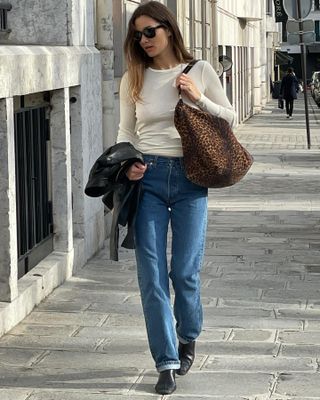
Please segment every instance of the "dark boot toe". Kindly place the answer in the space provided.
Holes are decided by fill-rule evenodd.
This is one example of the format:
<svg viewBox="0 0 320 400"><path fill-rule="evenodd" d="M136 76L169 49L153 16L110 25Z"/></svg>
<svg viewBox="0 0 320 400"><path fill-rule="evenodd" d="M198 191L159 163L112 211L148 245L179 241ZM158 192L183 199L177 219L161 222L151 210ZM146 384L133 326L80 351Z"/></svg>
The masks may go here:
<svg viewBox="0 0 320 400"><path fill-rule="evenodd" d="M175 374L175 370L170 369L160 372L157 384L155 386L155 390L158 394L167 395L173 393L176 389Z"/></svg>

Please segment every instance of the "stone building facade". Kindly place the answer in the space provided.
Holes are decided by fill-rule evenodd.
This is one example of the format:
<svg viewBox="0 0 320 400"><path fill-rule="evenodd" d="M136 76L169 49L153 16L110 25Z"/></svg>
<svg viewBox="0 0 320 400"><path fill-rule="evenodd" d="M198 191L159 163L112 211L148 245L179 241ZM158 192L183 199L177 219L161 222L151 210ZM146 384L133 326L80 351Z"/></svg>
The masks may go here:
<svg viewBox="0 0 320 400"><path fill-rule="evenodd" d="M0 1L0 11L6 18L1 18L0 35L0 189L1 196L0 213L0 335L7 331L29 313L32 308L67 278L102 246L105 235L102 204L84 196L84 188L90 167L103 149L102 135L101 56L96 47L96 14L95 3L91 0L62 0L56 1L12 0L8 3Z"/></svg>
<svg viewBox="0 0 320 400"><path fill-rule="evenodd" d="M134 10L143 0L14 0L4 2L0 0L0 12L4 15L0 27L0 153L0 234L2 245L0 249L0 335L9 330L30 312L32 308L87 261L103 244L109 230L110 216L104 216L101 200L84 197L84 189L91 166L103 150L115 142L119 120L119 88L121 77L126 68L122 48L128 21ZM211 0L161 0L176 14L187 48L197 58L207 59L217 69L220 56L228 56L232 62L232 69L221 74L221 81L231 102L236 109L239 123L260 110L269 98L269 79L273 69L273 49L277 40L272 15L268 10L268 0L255 1Z"/></svg>
<svg viewBox="0 0 320 400"><path fill-rule="evenodd" d="M274 4L268 0L254 1L246 1L218 0L218 33L219 53L229 56L233 62L233 67L231 71L223 74L223 84L230 100L237 111L238 123L242 122L261 109L270 98L270 82L273 78L274 51L278 44L278 36L277 27L274 20Z"/></svg>

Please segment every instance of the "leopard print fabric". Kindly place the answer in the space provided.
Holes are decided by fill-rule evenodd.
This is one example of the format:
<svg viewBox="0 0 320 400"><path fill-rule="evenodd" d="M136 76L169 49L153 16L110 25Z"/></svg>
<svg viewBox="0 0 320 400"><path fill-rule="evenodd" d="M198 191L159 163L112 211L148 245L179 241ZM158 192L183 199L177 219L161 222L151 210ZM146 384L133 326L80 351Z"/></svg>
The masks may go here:
<svg viewBox="0 0 320 400"><path fill-rule="evenodd" d="M234 135L228 122L223 119L185 104L181 98L175 107L174 121L176 128L181 136L186 174L187 178L194 183L209 188L219 188L233 185L245 176L253 162L253 158L249 153L238 141Z"/></svg>

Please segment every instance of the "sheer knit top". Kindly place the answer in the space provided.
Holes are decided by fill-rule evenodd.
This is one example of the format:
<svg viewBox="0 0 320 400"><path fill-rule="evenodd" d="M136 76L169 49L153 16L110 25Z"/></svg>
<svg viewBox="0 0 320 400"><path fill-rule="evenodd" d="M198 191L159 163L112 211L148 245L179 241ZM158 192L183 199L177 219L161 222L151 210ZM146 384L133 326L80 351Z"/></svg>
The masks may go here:
<svg viewBox="0 0 320 400"><path fill-rule="evenodd" d="M128 73L124 74L120 86L120 121L117 142L130 142L140 151L145 154L173 157L182 157L182 148L180 136L174 125L174 110L179 98L178 91L176 87L176 80L187 64L180 64L174 68L159 70L148 68L145 71L144 83L141 93L141 100L135 103L130 98L128 90ZM210 64L206 61L199 61L188 73L201 93L201 99L195 104L183 96L183 100L192 107L198 108L225 119L232 126L235 120L235 113L221 85L219 78Z"/></svg>

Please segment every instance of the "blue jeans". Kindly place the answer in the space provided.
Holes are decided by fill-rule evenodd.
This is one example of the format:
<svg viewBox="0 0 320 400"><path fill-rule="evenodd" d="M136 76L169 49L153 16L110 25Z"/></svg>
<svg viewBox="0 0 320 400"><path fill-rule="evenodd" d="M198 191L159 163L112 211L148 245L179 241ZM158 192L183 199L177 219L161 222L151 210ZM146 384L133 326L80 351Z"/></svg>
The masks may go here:
<svg viewBox="0 0 320 400"><path fill-rule="evenodd" d="M182 158L177 158L145 155L144 159L148 166L142 181L143 192L137 214L135 229L137 269L142 302L151 353L155 361L156 367L159 372L168 369L180 369L180 363L177 348L177 337L182 344L194 341L200 334L202 327L202 307L200 297L200 280L199 275L204 252L207 221L207 189L194 184L188 180L185 176ZM167 263L167 237L169 222L171 223L172 241L170 272ZM171 279L175 294L173 313L170 300L169 277Z"/></svg>

